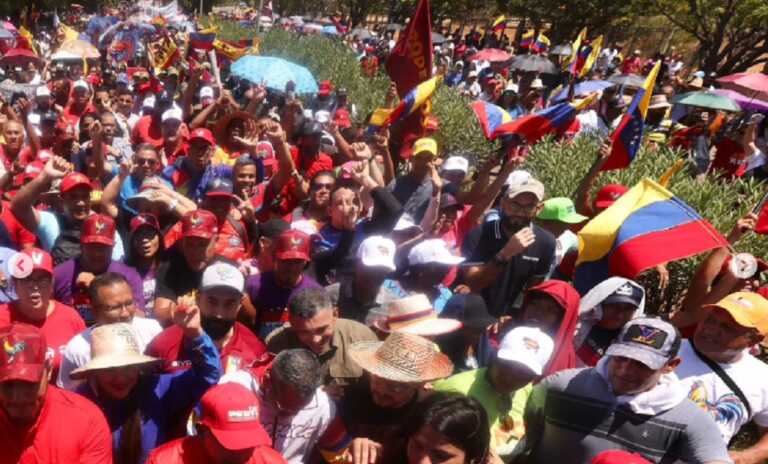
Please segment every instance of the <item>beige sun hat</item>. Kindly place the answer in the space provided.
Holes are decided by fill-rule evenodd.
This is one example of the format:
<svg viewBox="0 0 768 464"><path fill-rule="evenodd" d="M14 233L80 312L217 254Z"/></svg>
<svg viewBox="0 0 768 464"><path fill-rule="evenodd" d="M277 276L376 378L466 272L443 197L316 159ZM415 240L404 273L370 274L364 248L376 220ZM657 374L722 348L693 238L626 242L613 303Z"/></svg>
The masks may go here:
<svg viewBox="0 0 768 464"><path fill-rule="evenodd" d="M396 331L428 337L441 335L455 331L462 327L462 323L456 319L440 318L426 295L422 294L415 294L404 298L392 301L386 305L386 316L373 322L373 326L380 331L387 333Z"/></svg>
<svg viewBox="0 0 768 464"><path fill-rule="evenodd" d="M397 382L408 383L419 383L432 381L451 376L453 369L453 364L447 356L439 352L437 345L425 338L416 335L399 332L394 332L388 336L384 342L373 342L369 341L354 343L350 348L349 353L352 359L364 370L378 377Z"/></svg>
<svg viewBox="0 0 768 464"><path fill-rule="evenodd" d="M77 380L84 378L93 371L119 367L135 366L146 367L159 363L160 359L148 356L142 354L137 341L135 333L131 325L126 323L114 323L95 327L91 333L91 360L83 366L72 371L70 375L70 379Z"/></svg>

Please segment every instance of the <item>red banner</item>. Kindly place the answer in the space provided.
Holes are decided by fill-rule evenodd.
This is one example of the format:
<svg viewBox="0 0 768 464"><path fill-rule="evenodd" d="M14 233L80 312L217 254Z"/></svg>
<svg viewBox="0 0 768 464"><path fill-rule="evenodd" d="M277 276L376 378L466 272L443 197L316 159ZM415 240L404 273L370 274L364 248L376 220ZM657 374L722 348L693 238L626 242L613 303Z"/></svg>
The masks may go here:
<svg viewBox="0 0 768 464"><path fill-rule="evenodd" d="M385 67L390 78L396 83L398 93L401 99L413 88L432 77L433 58L432 54L431 17L429 0L420 0L414 15L406 28L401 33L397 43L386 62Z"/></svg>

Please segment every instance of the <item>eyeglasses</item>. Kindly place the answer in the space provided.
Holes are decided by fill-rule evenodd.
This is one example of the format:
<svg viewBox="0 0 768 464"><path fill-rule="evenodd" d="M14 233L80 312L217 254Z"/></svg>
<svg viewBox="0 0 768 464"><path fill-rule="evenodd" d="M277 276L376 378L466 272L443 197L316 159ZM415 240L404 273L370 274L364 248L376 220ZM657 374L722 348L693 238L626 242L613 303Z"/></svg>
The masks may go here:
<svg viewBox="0 0 768 464"><path fill-rule="evenodd" d="M40 277L36 278L28 277L23 279L19 279L15 281L29 287L33 287L44 288L49 286L53 283L51 277Z"/></svg>
<svg viewBox="0 0 768 464"><path fill-rule="evenodd" d="M146 165L150 167L152 167L156 165L158 160L146 158L137 158L136 160L136 164L140 166Z"/></svg>
<svg viewBox="0 0 768 464"><path fill-rule="evenodd" d="M315 190L331 190L335 184L331 183L315 183L313 184L312 185L312 189Z"/></svg>

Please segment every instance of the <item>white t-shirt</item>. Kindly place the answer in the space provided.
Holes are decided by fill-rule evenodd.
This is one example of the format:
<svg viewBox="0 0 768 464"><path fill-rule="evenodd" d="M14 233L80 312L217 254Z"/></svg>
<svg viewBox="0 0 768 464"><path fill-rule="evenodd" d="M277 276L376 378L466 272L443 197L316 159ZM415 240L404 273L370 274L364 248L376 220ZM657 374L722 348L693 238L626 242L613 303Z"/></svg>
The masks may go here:
<svg viewBox="0 0 768 464"><path fill-rule="evenodd" d="M284 414L268 401L263 400L258 381L249 371L239 370L233 373L224 375L220 380L220 384L231 382L241 384L253 392L262 399L259 417L264 428L273 439L273 448L279 452L289 464L303 464L309 461L318 442L328 428L336 413L336 406L327 394L322 390L318 388L309 403L294 416Z"/></svg>
<svg viewBox="0 0 768 464"><path fill-rule="evenodd" d="M93 327L89 327L84 331L72 338L64 348L58 378L56 383L58 387L73 391L82 383L82 380L73 380L69 378L70 374L73 370L82 366L91 360L91 334ZM162 331L162 328L156 320L139 317L133 317L131 324L134 330L141 352L143 352L152 339Z"/></svg>
<svg viewBox="0 0 768 464"><path fill-rule="evenodd" d="M675 372L688 391L689 398L713 417L726 443L737 433L742 426L753 420L759 427L768 427L768 365L746 352L740 360L731 364L719 364L741 389L749 402L753 415L747 418L747 409L739 399L723 381L697 356L688 340L683 340L679 355L683 360Z"/></svg>

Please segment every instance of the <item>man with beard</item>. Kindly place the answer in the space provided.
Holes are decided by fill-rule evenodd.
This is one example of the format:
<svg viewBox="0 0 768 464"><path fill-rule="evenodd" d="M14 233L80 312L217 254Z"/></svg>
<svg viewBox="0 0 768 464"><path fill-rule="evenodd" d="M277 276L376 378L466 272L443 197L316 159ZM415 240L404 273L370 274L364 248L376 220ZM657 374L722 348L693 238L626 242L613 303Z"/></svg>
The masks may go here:
<svg viewBox="0 0 768 464"><path fill-rule="evenodd" d="M212 165L211 160L216 144L213 136L210 130L202 128L197 128L190 134L188 151L186 156L181 156L163 170L162 177L169 182L176 190L194 201L200 201L203 197L207 183L217 177L231 177L231 167L223 165Z"/></svg>
<svg viewBox="0 0 768 464"><path fill-rule="evenodd" d="M489 312L495 317L512 314L519 296L525 289L543 281L548 274L555 255L556 243L554 236L532 222L542 209L545 192L544 185L536 179L530 179L510 185L500 202L498 218L487 221L473 229L465 239L462 249L462 256L469 256L468 260L471 264L466 270L466 282L474 292L481 292L488 306Z"/></svg>
<svg viewBox="0 0 768 464"><path fill-rule="evenodd" d="M86 464L112 464L112 436L103 413L92 403L79 395L49 386L52 362L45 337L38 328L25 324L14 324L0 329L0 342L6 349L0 351L0 450L0 464L8 464L50 462L76 462Z"/></svg>
<svg viewBox="0 0 768 464"><path fill-rule="evenodd" d="M93 214L83 221L80 238L81 248L81 253L79 257L70 259L56 266L54 270L54 294L56 299L75 308L87 325L93 325L94 319L88 288L92 280L97 276L106 272L113 272L122 274L130 284L136 306L143 314L144 304L142 279L134 269L118 261L112 260L112 253L115 243L116 223L111 217L100 214Z"/></svg>
<svg viewBox="0 0 768 464"><path fill-rule="evenodd" d="M244 325L235 321L241 305L245 281L241 272L232 264L222 261L217 261L207 267L203 273L199 291L193 300L200 310L201 325L206 334L210 336L220 353L224 373L231 373L262 359L266 351L264 344ZM192 356L185 351L183 342L184 332L179 326L175 325L166 329L151 342L146 351L148 355L161 358L167 362L167 369L176 370L189 367ZM182 311L193 302L192 297L184 297L179 300L177 311Z"/></svg>
<svg viewBox="0 0 768 464"><path fill-rule="evenodd" d="M88 178L81 173L73 172L71 164L59 157L54 157L48 161L40 174L18 191L11 203L11 210L22 226L36 234L43 248L51 253L56 265L81 254L80 238L83 222L91 213L91 193L93 186ZM50 190L52 182L61 178L60 190L63 209L59 211L39 211L34 208L42 195ZM122 258L124 250L119 234L115 234L112 259L118 260Z"/></svg>
<svg viewBox="0 0 768 464"><path fill-rule="evenodd" d="M433 192L433 183L430 175L433 163L438 154L437 142L430 138L421 138L414 142L410 170L406 174L396 177L387 187L394 196L403 206L403 212L407 213L413 217L416 222L420 223L426 211Z"/></svg>
<svg viewBox="0 0 768 464"><path fill-rule="evenodd" d="M82 381L70 379L70 373L75 369L83 366L91 360L91 346L92 330L101 325L124 322L131 325L141 352L143 352L149 344L162 330L157 321L135 315L137 308L132 289L129 283L121 273L107 272L94 278L88 288L88 295L91 302L95 324L76 335L63 347L61 357L61 364L57 381L57 386L72 391L76 390Z"/></svg>

